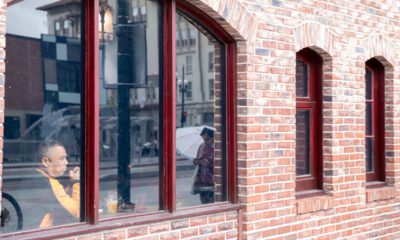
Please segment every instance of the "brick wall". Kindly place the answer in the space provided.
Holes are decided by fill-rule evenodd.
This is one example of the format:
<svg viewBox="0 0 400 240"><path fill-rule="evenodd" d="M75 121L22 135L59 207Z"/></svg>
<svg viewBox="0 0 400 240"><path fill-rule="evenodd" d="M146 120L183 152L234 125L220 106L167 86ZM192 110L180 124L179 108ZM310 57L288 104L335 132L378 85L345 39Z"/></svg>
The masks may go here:
<svg viewBox="0 0 400 240"><path fill-rule="evenodd" d="M238 234L237 225L237 220L238 216L237 212L226 212L228 213L214 214L205 216L181 219L172 221L160 222L148 225L139 226L135 226L128 228L111 230L88 235L85 235L69 238L71 240L116 240L130 238L128 239L147 240L173 240L182 238L199 240L204 239L216 240L229 239L237 239Z"/></svg>
<svg viewBox="0 0 400 240"><path fill-rule="evenodd" d="M127 228L81 236L71 239L173 239L187 237L191 239L236 239L238 230L244 239L348 239L400 239L400 109L399 61L400 17L400 2L396 0L366 1L330 0L323 1L311 0L298 1L272 0L189 0L224 26L238 40L238 164L239 202L244 205L243 222L239 221L237 212L231 212ZM323 60L323 153L324 195L298 199L295 195L295 156L296 138L295 125L296 100L295 83L295 53L305 47L310 47L320 54ZM365 62L372 57L377 57L385 67L385 97L386 125L385 129L386 187L367 189L365 173L365 84L364 80ZM4 34L4 7L0 14L0 32ZM4 72L4 50L0 53L0 72ZM4 49L4 35L0 36L0 47ZM0 74L0 85L4 87L4 74ZM4 96L4 88L0 86L0 95ZM199 218L198 224L192 225Z"/></svg>
<svg viewBox="0 0 400 240"><path fill-rule="evenodd" d="M381 238L400 239L398 178L399 174L399 140L398 136L399 118L398 82L399 74L398 50L400 23L398 19L400 12L398 1L296 1L241 1L260 24L255 41L243 43L239 58L246 57L242 70L245 75L239 75L239 131L240 201L246 205L243 236L248 239L293 239L306 238L339 239L347 238L362 239ZM295 53L305 47L310 47L323 57L323 152L324 196L295 199L295 136L295 107L296 103L295 80ZM365 79L365 62L372 57L377 57L385 67L386 75L385 83L386 139L386 161L387 187L366 190L365 173Z"/></svg>

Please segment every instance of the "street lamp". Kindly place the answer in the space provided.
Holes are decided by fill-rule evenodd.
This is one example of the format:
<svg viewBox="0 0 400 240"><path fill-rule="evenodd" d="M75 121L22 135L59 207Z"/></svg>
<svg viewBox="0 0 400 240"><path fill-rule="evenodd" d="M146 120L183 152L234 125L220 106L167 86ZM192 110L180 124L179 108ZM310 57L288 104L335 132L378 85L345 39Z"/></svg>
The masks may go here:
<svg viewBox="0 0 400 240"><path fill-rule="evenodd" d="M187 86L185 83L185 79L184 64L182 67L182 81L179 85L179 90L181 93L181 117L180 121L181 123L181 127L184 127L184 125L186 121L187 113L186 113L184 108L185 106L185 95L187 91Z"/></svg>

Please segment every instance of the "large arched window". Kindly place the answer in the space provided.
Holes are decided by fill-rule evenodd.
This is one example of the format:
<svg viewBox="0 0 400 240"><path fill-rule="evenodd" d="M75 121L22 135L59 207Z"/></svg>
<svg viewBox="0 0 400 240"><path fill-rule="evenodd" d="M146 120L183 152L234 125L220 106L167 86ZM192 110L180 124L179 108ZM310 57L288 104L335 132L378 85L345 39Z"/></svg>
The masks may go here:
<svg viewBox="0 0 400 240"><path fill-rule="evenodd" d="M377 59L373 58L366 62L366 72L365 76L366 86L365 98L366 110L365 140L366 158L366 177L368 182L377 182L375 181L384 182L385 180L385 107L384 100L385 88L384 79L385 81L385 73L384 66Z"/></svg>
<svg viewBox="0 0 400 240"><path fill-rule="evenodd" d="M7 94L5 133L4 176L3 187L21 205L22 213L33 206L41 209L43 203L35 200L36 194L51 198L52 202L42 212L36 211L24 215L24 227L9 231L28 230L52 227L80 221L95 224L109 218L135 216L145 214L155 221L167 213L178 212L183 208L197 206L196 211L201 211L200 205L204 205L205 212L215 209L214 202L236 203L236 197L236 129L236 66L236 42L215 20L185 1L165 0L150 0L48 1L42 6L36 0L15 1L9 8L8 30L13 32L8 35L6 81L12 88L10 92L22 87L28 95L21 101L14 101L17 94ZM70 207L65 204L57 205L57 200L45 184L37 186L35 180L28 185L18 185L12 179L30 177L23 172L7 171L16 164L30 166L34 163L38 144L54 140L64 148L69 158L67 163L63 151L63 172L76 166L75 175L81 172L80 189L63 183L69 181L68 177L52 182L47 166L55 163L46 154L35 166L42 169L44 182L49 181L63 189L74 209L72 217ZM47 26L40 28L35 24L23 34L17 29L18 21L26 16L27 8ZM61 217L52 215L52 208L60 210ZM28 191L39 186L41 191ZM26 135L28 130L29 139L19 138ZM72 184L80 183L74 177Z"/></svg>
<svg viewBox="0 0 400 240"><path fill-rule="evenodd" d="M313 50L307 48L298 52L296 56L296 191L301 191L315 189L322 189L322 58Z"/></svg>

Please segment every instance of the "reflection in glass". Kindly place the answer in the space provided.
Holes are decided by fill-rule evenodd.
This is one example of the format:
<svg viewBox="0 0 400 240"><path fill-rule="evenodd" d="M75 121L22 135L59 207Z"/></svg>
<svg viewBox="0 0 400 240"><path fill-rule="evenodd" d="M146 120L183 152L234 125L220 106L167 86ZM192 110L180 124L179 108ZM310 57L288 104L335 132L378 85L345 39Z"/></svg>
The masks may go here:
<svg viewBox="0 0 400 240"><path fill-rule="evenodd" d="M366 105L366 135L372 135L372 108L373 110L372 106L372 102L367 102Z"/></svg>
<svg viewBox="0 0 400 240"><path fill-rule="evenodd" d="M308 95L308 83L309 79L308 72L308 65L302 61L297 59L296 62L296 96L299 97L307 97Z"/></svg>
<svg viewBox="0 0 400 240"><path fill-rule="evenodd" d="M73 1L62 1L50 0L46 1L28 0L15 2L7 8L7 28L6 42L7 48L5 82L5 117L3 186L2 190L10 195L20 207L23 215L22 226L17 227L15 214L0 229L1 233L51 227L80 221L80 195L79 188L81 157L81 99L82 69L80 29L81 4L79 0ZM66 196L60 199L60 195Z"/></svg>
<svg viewBox="0 0 400 240"><path fill-rule="evenodd" d="M296 175L305 175L310 174L310 110L297 110L296 113Z"/></svg>
<svg viewBox="0 0 400 240"><path fill-rule="evenodd" d="M373 139L375 138L369 137L367 138L366 139L366 168L367 172L372 172L374 169L373 163L374 163L373 143Z"/></svg>
<svg viewBox="0 0 400 240"><path fill-rule="evenodd" d="M100 40L100 64L99 75L100 87L99 91L100 101L100 190L99 196L101 217L106 217L129 213L140 213L153 212L160 209L160 176L159 139L161 131L159 117L161 109L159 92L162 79L160 60L162 35L160 31L161 7L159 1L151 0L134 1L126 0L100 1L100 9L111 11L112 20L114 29L110 29L107 34L100 32L100 36L106 36ZM106 14L100 16L100 23L108 24ZM107 28L100 26L99 30Z"/></svg>
<svg viewBox="0 0 400 240"><path fill-rule="evenodd" d="M372 172L374 169L374 152L373 154L374 149L373 118L373 111L374 107L372 99L373 97L373 91L372 72L368 69L366 69L366 127L365 125L366 133L366 147L365 151L366 157L366 168L367 172Z"/></svg>
<svg viewBox="0 0 400 240"><path fill-rule="evenodd" d="M368 100L372 100L372 72L368 69L366 69L366 99Z"/></svg>
<svg viewBox="0 0 400 240"><path fill-rule="evenodd" d="M176 20L176 35L185 39L185 33L190 32L191 42L188 46L184 43L177 42L176 49L176 82L177 90L176 121L177 125L176 134L176 146L177 150L176 169L176 202L177 208L212 203L218 201L225 201L225 183L223 159L221 153L221 109L220 105L221 99L221 89L216 89L215 86L221 86L222 79L220 74L221 66L222 54L220 44L202 29L192 24L185 15L178 13ZM190 55L191 61L187 61ZM213 96L215 92L218 97Z"/></svg>

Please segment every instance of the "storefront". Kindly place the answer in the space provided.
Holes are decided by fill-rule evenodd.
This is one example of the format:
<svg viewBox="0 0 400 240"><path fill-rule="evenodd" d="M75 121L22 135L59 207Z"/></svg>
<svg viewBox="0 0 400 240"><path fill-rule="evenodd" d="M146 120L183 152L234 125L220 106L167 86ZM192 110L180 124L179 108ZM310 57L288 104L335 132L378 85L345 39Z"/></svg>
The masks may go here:
<svg viewBox="0 0 400 240"><path fill-rule="evenodd" d="M2 67L0 93L3 98L3 136L1 170L2 212L0 237L7 239L182 239L324 239L400 237L399 180L400 163L398 132L400 103L398 99L399 53L399 9L384 3L352 3L346 7L337 2L322 3L318 1L164 0L15 0L4 3L1 21L0 53Z"/></svg>

